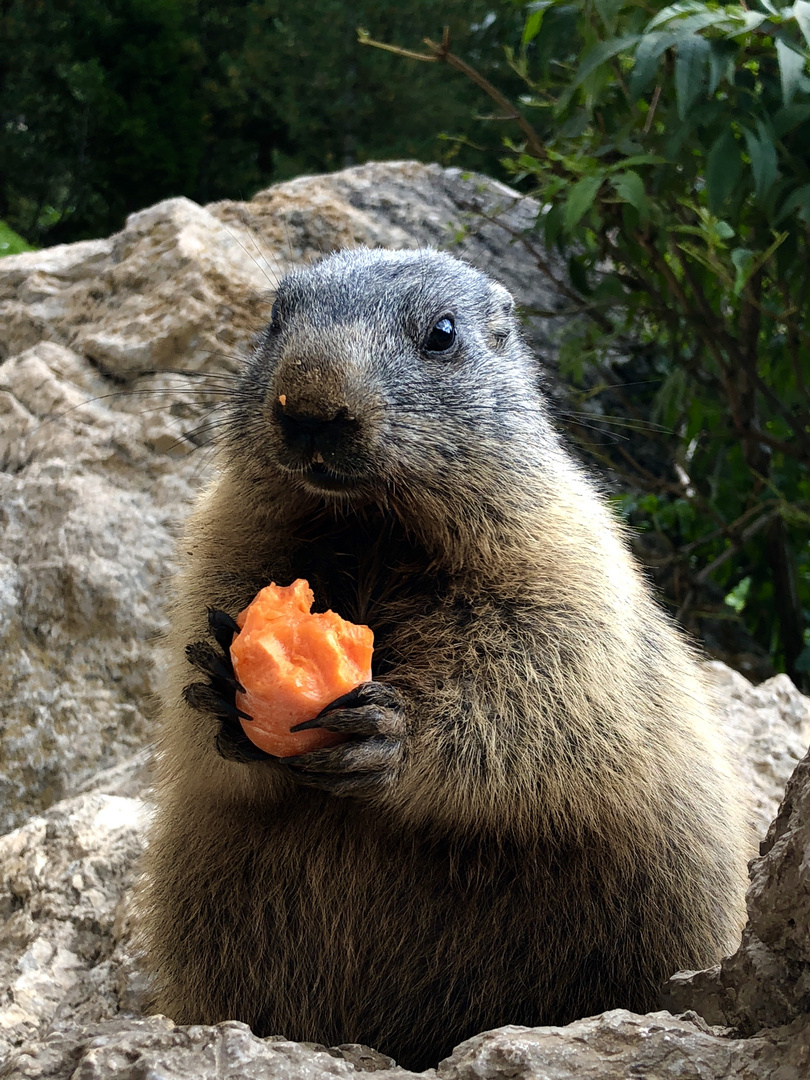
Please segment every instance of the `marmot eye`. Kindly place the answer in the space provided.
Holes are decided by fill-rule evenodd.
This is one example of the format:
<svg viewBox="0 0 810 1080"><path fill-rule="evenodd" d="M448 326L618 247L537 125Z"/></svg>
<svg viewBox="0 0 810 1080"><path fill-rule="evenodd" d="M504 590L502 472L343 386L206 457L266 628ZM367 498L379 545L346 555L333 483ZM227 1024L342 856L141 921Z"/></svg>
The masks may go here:
<svg viewBox="0 0 810 1080"><path fill-rule="evenodd" d="M454 344L456 337L456 333L454 323L452 319L448 317L444 317L437 322L434 326L425 342L424 347L426 351L433 352L443 352L448 350Z"/></svg>

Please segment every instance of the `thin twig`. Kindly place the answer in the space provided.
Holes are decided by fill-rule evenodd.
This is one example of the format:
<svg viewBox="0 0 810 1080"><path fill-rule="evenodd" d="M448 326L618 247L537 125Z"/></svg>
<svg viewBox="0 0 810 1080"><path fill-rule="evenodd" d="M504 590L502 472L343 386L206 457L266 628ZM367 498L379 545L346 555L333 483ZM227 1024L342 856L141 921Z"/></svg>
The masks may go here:
<svg viewBox="0 0 810 1080"><path fill-rule="evenodd" d="M644 135L649 134L662 91L662 87L659 82L655 88L643 130Z"/></svg>
<svg viewBox="0 0 810 1080"><path fill-rule="evenodd" d="M716 558L699 572L693 579L696 584L702 585L716 569L734 555L757 533L780 516L779 510L773 510L757 519L741 533L738 539L734 541Z"/></svg>
<svg viewBox="0 0 810 1080"><path fill-rule="evenodd" d="M527 140L527 147L533 156L539 160L546 160L545 147L535 129L510 100L504 95L487 79L450 50L450 40L449 27L444 27L442 43L437 43L428 38L423 41L432 52L428 54L418 53L374 40L364 31L358 31L360 43L385 50L404 57L425 62L444 62L463 74L487 94L501 109L505 118L513 120L517 123Z"/></svg>

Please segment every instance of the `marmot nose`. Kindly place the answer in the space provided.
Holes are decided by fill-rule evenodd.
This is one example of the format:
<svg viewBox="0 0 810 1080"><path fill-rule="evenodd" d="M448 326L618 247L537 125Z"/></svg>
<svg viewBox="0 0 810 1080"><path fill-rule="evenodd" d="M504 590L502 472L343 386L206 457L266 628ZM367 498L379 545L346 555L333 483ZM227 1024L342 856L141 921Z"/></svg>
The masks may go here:
<svg viewBox="0 0 810 1080"><path fill-rule="evenodd" d="M276 415L284 442L288 449L294 453L310 456L315 453L332 454L339 450L349 438L357 433L359 424L349 413L348 407L339 407L331 416L303 410L277 402Z"/></svg>

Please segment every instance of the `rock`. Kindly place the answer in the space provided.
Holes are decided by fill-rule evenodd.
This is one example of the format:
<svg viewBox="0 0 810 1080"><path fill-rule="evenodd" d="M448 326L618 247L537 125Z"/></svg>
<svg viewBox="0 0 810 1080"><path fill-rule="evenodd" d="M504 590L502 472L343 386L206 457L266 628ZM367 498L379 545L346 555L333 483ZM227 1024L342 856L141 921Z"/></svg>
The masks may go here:
<svg viewBox="0 0 810 1080"><path fill-rule="evenodd" d="M662 1012L640 1016L620 1009L561 1027L524 1028L508 1027L479 1035L457 1047L452 1056L438 1066L438 1080L578 1080L627 1080L634 1077L661 1080L723 1080L733 1077L748 1080L806 1080L810 1066L810 1019L788 1031L765 1033L756 1039L727 1039L695 1020Z"/></svg>
<svg viewBox="0 0 810 1080"><path fill-rule="evenodd" d="M150 778L151 747L147 746L130 757L115 765L96 774L87 781L80 785L80 791L113 795L129 798L149 798Z"/></svg>
<svg viewBox="0 0 810 1080"><path fill-rule="evenodd" d="M47 1031L58 1033L82 1024L137 1011L138 980L128 948L129 928L128 901L138 856L142 850L146 811L142 800L94 793L63 802L0 839L0 982L0 1064L13 1049Z"/></svg>
<svg viewBox="0 0 810 1080"><path fill-rule="evenodd" d="M156 689L150 651L165 624L164 610L178 529L198 485L198 463L154 448L161 440L176 445L196 419L181 420L169 410L139 416L140 397L121 398L87 362L64 346L43 342L0 365L0 394L13 406L0 430L0 638L4 659L0 675L0 696L4 702L0 779L0 828L5 831L35 811L73 793L94 773L142 747L147 737L149 704ZM173 399L174 409L183 409L183 391Z"/></svg>
<svg viewBox="0 0 810 1080"><path fill-rule="evenodd" d="M130 942L131 888L143 830L144 804L134 799L94 792L60 804L0 841L0 908L5 922L0 944L0 970L7 1004L0 1014L0 1029L6 1048L15 1048L3 1075L58 1080L153 1076L205 1078L215 1066L234 1070L222 1074L309 1080L322 1074L345 1075L345 1069L413 1075L393 1068L390 1059L367 1048L348 1046L329 1050L343 1062L329 1062L310 1046L256 1039L239 1023L181 1028L162 1018L138 1018L144 986ZM805 1080L810 1073L810 997L807 984L810 955L810 753L793 773L783 806L764 843L762 857L752 863L749 921L739 953L711 972L682 974L667 987L667 1006L686 1015L659 1013L641 1017L619 1009L560 1028L506 1028L483 1034L461 1045L437 1070L441 1080L519 1080L520 1076L604 1080L643 1076L721 1080L731 1076L769 1080ZM98 779L98 787L128 786L145 766L138 754L128 764Z"/></svg>
<svg viewBox="0 0 810 1080"><path fill-rule="evenodd" d="M430 245L456 250L477 265L494 270L524 303L551 311L563 307L562 293L548 282L536 263L542 256L513 241L534 223L539 206L496 181L412 162L370 164L327 176L300 178L259 193L249 203L223 202L203 208L185 198L170 199L130 216L123 231L108 240L88 242L3 258L0 265L0 357L14 356L45 340L70 347L103 374L125 376L148 369L233 370L233 357L266 322L275 281L292 266L340 247L362 245L406 248ZM532 320L532 335L551 349L547 315Z"/></svg>
<svg viewBox="0 0 810 1080"><path fill-rule="evenodd" d="M810 1024L806 1019L778 1032L765 1032L753 1039L727 1039L694 1017L674 1017L664 1012L640 1016L620 1009L562 1027L525 1028L506 1027L481 1034L462 1044L436 1069L417 1074L396 1067L390 1059L364 1048L359 1062L340 1048L315 1047L289 1042L280 1037L257 1039L244 1024L228 1022L213 1026L176 1026L164 1017L114 1021L51 1037L21 1052L4 1076L20 1080L189 1080L312 1080L356 1077L359 1071L375 1071L382 1080L528 1080L626 1080L630 1077L648 1077L660 1080L806 1080L810 1066Z"/></svg>
<svg viewBox="0 0 810 1080"><path fill-rule="evenodd" d="M709 662L706 667L714 684L715 696L723 727L733 746L734 758L746 787L753 797L752 811L757 839L763 839L783 797L786 783L810 745L810 699L801 694L786 675L778 675L757 686L752 686L748 680L721 662Z"/></svg>
<svg viewBox="0 0 810 1080"><path fill-rule="evenodd" d="M5 258L0 269L0 316L3 326L0 342L0 359L21 352L44 341L52 340L51 328L70 315L70 305L66 300L74 283L90 280L96 271L108 263L112 250L112 240L95 240L53 247L39 252L28 252Z"/></svg>
<svg viewBox="0 0 810 1080"><path fill-rule="evenodd" d="M667 984L663 1001L670 1010L695 1009L711 1023L728 1024L746 1036L765 1028L781 1027L810 1015L810 752L797 767L787 785L784 801L761 846L761 857L751 862L749 890L747 896L748 920L738 952L707 972L680 973Z"/></svg>
<svg viewBox="0 0 810 1080"><path fill-rule="evenodd" d="M146 1077L164 1080L299 1080L349 1080L360 1072L383 1071L386 1080L407 1080L417 1075L395 1067L392 1060L366 1047L331 1048L306 1046L277 1037L258 1039L244 1023L228 1022L213 1026L176 1026L164 1017L116 1021L80 1030L67 1037L51 1037L31 1052L23 1052L13 1064L17 1080L142 1080Z"/></svg>

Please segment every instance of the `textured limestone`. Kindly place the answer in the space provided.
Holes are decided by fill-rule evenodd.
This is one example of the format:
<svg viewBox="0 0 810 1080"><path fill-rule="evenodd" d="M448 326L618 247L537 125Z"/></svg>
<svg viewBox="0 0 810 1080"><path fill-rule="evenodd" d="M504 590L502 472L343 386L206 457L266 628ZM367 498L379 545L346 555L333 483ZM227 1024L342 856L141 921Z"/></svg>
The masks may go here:
<svg viewBox="0 0 810 1080"><path fill-rule="evenodd" d="M129 891L135 877L135 864L142 849L146 812L142 800L93 793L66 800L0 840L0 1064L9 1052L47 1031L59 1032L135 1010L140 983L129 952Z"/></svg>
<svg viewBox="0 0 810 1080"><path fill-rule="evenodd" d="M694 1008L711 1023L729 1024L747 1036L763 1028L775 1028L810 1016L810 752L801 761L787 785L784 801L761 846L762 856L752 862L747 900L748 920L738 952L707 972L681 973L668 983L664 1000L669 1009Z"/></svg>
<svg viewBox="0 0 810 1080"><path fill-rule="evenodd" d="M179 519L195 488L190 458L179 465L167 455L155 455L148 445L159 429L175 443L180 433L173 417L142 417L98 403L80 405L101 389L99 377L64 347L45 342L0 365L0 387L15 404L14 422L0 426L0 543L0 644L4 660L0 673L0 729L0 828L9 829L33 809L42 809L72 792L93 773L141 747L147 736L147 711L155 686L149 646L165 624L164 605ZM73 410L50 421L51 413Z"/></svg>
<svg viewBox="0 0 810 1080"><path fill-rule="evenodd" d="M758 840L764 837L784 795L786 782L810 746L810 700L799 692L787 676L778 675L754 687L741 675L718 661L706 665L712 679L722 725L733 746L737 766L753 799L752 812Z"/></svg>
<svg viewBox="0 0 810 1080"><path fill-rule="evenodd" d="M357 1043L334 1049L290 1042L281 1037L258 1040L245 1025L233 1021L210 1027L197 1026L177 1027L162 1016L141 1020L114 1021L78 1030L65 1037L53 1036L33 1054L22 1053L14 1063L18 1080L133 1080L173 1080L186 1077L195 1080L348 1080L359 1072L385 1071L386 1080L409 1080L417 1075L395 1067L393 1060Z"/></svg>
<svg viewBox="0 0 810 1080"><path fill-rule="evenodd" d="M789 1029L746 1040L725 1038L703 1024L699 1018L676 1018L665 1012L640 1016L620 1009L559 1028L505 1028L478 1036L461 1045L437 1070L440 1080L574 1080L629 1080L637 1077L652 1080L754 1080L806 1080L810 1066L810 1022L806 1019Z"/></svg>
<svg viewBox="0 0 810 1080"><path fill-rule="evenodd" d="M495 181L411 162L375 163L327 176L300 178L257 194L249 203L223 202L203 208L185 198L170 199L131 216L122 232L110 238L8 257L0 261L0 358L16 355L45 340L64 344L105 373L126 376L145 369L189 368L216 370L233 368L233 356L267 320L270 295L278 278L292 266L339 247L363 244L407 249L430 244L454 250L484 269L497 269L498 275L527 305L553 311L563 306L562 298L537 266L537 256L512 238L533 223L538 205ZM542 342L547 321L543 318L532 321L533 335ZM505 229L486 219L499 219Z"/></svg>
<svg viewBox="0 0 810 1080"><path fill-rule="evenodd" d="M288 1042L282 1038L256 1039L244 1025L230 1022L210 1027L176 1027L163 1017L109 1022L52 1037L19 1055L6 1075L22 1080L242 1080L345 1080L362 1072L375 1071L381 1080L528 1080L628 1080L635 1077L668 1080L806 1080L810 1066L810 1024L806 1018L787 1029L764 1033L753 1039L727 1039L694 1017L676 1018L665 1012L640 1016L620 1009L562 1027L533 1028L507 1027L484 1033L460 1045L439 1067L418 1075L396 1067L388 1058L359 1047L329 1049Z"/></svg>

